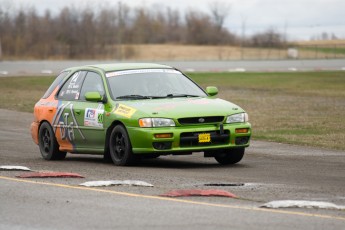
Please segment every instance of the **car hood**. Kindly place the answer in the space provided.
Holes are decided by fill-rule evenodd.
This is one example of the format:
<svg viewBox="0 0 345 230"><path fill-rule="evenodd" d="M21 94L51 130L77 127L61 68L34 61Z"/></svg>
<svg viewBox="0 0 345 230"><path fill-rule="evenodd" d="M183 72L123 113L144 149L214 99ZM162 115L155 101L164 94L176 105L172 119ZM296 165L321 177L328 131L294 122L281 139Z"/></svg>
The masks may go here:
<svg viewBox="0 0 345 230"><path fill-rule="evenodd" d="M221 99L215 98L205 98L200 97L196 98L177 98L155 99L144 100L126 101L122 101L118 104L123 104L136 110L135 115L137 117L152 117L175 118L189 117L204 116L225 116L237 113L243 112L243 109L236 105L230 102Z"/></svg>

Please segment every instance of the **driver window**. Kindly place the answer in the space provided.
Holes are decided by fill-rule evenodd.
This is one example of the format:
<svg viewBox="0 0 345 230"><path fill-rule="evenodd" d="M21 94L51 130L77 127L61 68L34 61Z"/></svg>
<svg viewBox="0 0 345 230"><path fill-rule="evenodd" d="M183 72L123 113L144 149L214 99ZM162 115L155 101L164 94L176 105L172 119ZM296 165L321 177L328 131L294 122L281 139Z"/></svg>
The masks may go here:
<svg viewBox="0 0 345 230"><path fill-rule="evenodd" d="M99 92L103 97L104 93L105 93L102 79L100 75L94 72L88 72L85 78L81 91L79 100L85 100L85 94L88 92Z"/></svg>

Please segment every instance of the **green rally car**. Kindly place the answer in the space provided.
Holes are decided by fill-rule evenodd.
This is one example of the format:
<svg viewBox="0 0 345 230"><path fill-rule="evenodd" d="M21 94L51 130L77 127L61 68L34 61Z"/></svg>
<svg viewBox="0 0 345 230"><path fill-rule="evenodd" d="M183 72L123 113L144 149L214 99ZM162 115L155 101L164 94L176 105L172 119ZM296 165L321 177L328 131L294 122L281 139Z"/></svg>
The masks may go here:
<svg viewBox="0 0 345 230"><path fill-rule="evenodd" d="M207 87L206 91L178 70L165 65L141 63L123 63L119 64L105 64L85 66L66 69L60 73L44 95L36 104L34 110L34 120L31 126L31 132L34 142L39 145L40 151L44 159L49 160L65 159L66 153L95 154L103 155L107 159L111 159L115 165L129 165L141 158L172 154L176 155L189 154L193 152L204 152L204 157L213 157L221 164L233 164L239 162L243 157L245 147L248 147L251 134L251 126L248 122L248 115L242 108L230 102L215 97L218 92L217 87Z"/></svg>

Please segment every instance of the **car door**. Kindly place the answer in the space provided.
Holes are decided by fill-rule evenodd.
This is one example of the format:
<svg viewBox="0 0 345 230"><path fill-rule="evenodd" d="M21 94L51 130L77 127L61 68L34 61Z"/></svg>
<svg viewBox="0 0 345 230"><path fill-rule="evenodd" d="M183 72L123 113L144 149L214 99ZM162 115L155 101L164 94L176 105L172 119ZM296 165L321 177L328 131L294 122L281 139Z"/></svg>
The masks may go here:
<svg viewBox="0 0 345 230"><path fill-rule="evenodd" d="M85 71L77 71L71 75L61 88L57 95L58 103L57 111L53 120L52 125L53 125L55 134L61 150L71 152L75 152L80 142L84 141L85 137L80 128L79 127L82 121L75 113L75 108L79 103L80 90L87 72Z"/></svg>
<svg viewBox="0 0 345 230"><path fill-rule="evenodd" d="M105 139L105 135L103 123L104 111L104 104L101 102L97 102L87 101L85 98L85 94L88 92L98 92L104 96L105 92L102 78L100 74L92 71L88 71L85 76L80 92L78 100L74 104L73 108L73 112L78 122L78 126L74 126L74 133L78 133L82 134L81 139L76 139L77 143L77 150L87 153L90 152L96 152L103 153L104 149Z"/></svg>

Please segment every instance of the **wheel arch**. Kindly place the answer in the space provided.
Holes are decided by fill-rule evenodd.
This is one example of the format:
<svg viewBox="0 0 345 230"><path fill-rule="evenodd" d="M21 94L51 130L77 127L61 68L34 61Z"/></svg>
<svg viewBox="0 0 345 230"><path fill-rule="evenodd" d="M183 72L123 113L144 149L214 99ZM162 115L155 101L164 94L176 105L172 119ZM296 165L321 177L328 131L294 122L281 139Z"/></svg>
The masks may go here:
<svg viewBox="0 0 345 230"><path fill-rule="evenodd" d="M38 128L40 128L41 125L45 122L46 122L53 128L54 128L48 120L44 119L40 121L39 120L39 124Z"/></svg>
<svg viewBox="0 0 345 230"><path fill-rule="evenodd" d="M41 125L45 122L46 122L51 126L50 122L49 121L44 119L45 120L35 121L31 124L31 132L32 138L36 144L38 144L39 138L39 132Z"/></svg>

